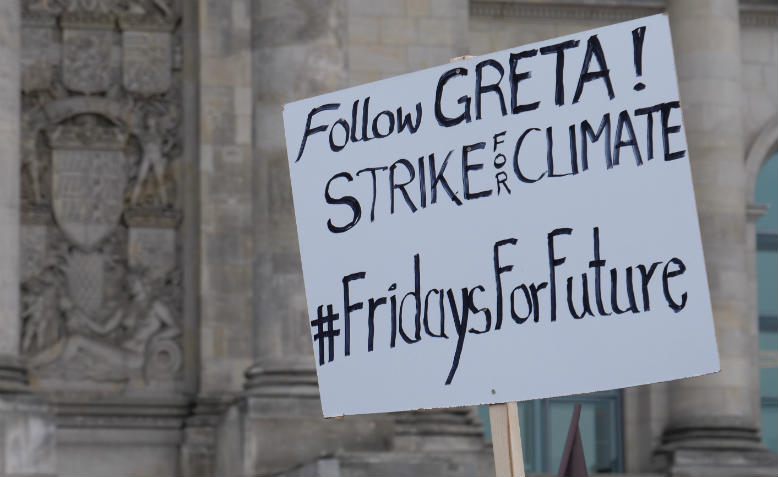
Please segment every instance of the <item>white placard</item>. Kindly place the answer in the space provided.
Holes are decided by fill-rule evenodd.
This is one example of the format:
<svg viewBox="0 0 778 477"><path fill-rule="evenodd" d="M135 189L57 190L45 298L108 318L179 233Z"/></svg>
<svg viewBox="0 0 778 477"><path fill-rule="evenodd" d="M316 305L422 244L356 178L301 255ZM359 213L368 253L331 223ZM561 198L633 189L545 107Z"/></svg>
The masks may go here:
<svg viewBox="0 0 778 477"><path fill-rule="evenodd" d="M525 400L625 387L716 372L719 363L667 17L658 15L489 54L288 104L283 115L312 338L324 416L330 416Z"/></svg>

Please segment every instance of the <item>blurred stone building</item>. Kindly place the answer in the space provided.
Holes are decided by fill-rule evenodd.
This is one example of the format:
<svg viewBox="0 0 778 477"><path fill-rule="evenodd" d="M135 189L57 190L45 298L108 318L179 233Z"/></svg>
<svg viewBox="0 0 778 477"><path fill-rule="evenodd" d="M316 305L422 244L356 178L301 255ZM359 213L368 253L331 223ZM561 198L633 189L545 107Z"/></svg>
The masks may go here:
<svg viewBox="0 0 778 477"><path fill-rule="evenodd" d="M723 372L697 379L520 404L527 468L536 473L555 473L573 402L584 402L581 426L589 471L633 475L775 476L778 423L778 118L778 1L770 0L2 0L0 8L0 474L29 476L252 475L482 475L492 472L488 430L472 408L322 420L310 342L280 110L286 102L439 64L459 55L477 55L663 11L669 12Z"/></svg>

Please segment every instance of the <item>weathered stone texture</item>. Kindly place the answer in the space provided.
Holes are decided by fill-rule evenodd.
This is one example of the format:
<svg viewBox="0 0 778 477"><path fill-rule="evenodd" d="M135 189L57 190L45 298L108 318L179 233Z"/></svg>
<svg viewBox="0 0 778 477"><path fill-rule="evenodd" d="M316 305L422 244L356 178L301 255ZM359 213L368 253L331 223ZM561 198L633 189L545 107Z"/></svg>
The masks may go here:
<svg viewBox="0 0 778 477"><path fill-rule="evenodd" d="M730 358L748 355L750 350L744 349L736 337L750 328L744 309L745 299L745 186L742 129L730 125L740 124L740 69L731 66L740 56L738 9L736 0L711 1L686 1L669 3L680 90L697 201L722 366L721 374L676 382L670 386L671 411L670 420L700 418L702 424L707 416L737 416L754 425L756 409L742 409L742 401L749 402L748 373L739 375ZM731 41L718 41L726 37ZM719 388L722 393L712 393Z"/></svg>
<svg viewBox="0 0 778 477"><path fill-rule="evenodd" d="M197 79L200 91L200 173L200 285L200 393L204 395L238 391L243 383L242 373L251 362L251 314L253 241L252 236L252 166L251 143L252 118L249 93L251 86L250 2L246 0L225 1L203 0L199 2L200 71Z"/></svg>
<svg viewBox="0 0 778 477"><path fill-rule="evenodd" d="M345 48L346 29L344 23L343 3L339 0L329 0L324 2L299 1L281 6L272 1L254 1L252 12L255 32L253 45L254 97L254 116L258 118L254 136L254 242L256 247L254 258L254 313L255 327L254 348L256 369L297 370L303 368L313 373L306 307L292 202L286 147L281 129L283 103L344 87L346 61ZM263 33L266 29L283 32L275 37Z"/></svg>
<svg viewBox="0 0 778 477"><path fill-rule="evenodd" d="M0 323L3 331L0 335L0 355L18 356L20 333L19 306L19 254L19 198L20 194L18 172L21 166L19 158L20 142L20 76L21 28L19 4L16 0L0 4L0 65L4 65L0 69L0 146L3 159L0 163L0 243L4 244L0 251L0 311Z"/></svg>
<svg viewBox="0 0 778 477"><path fill-rule="evenodd" d="M428 67L447 62L450 58L470 54L468 46L468 2L464 0L435 1L431 0L390 0L378 2L366 2L352 0L347 3L348 30L349 34L347 44L349 84L358 84Z"/></svg>
<svg viewBox="0 0 778 477"><path fill-rule="evenodd" d="M742 90L739 4L734 0L671 0L668 4L688 147L693 177L721 364L721 373L671 382L668 387L668 424L657 457L658 464L672 475L712 475L725 469L728 475L767 475L769 466L774 471L775 458L759 446L759 405L755 398L757 319L749 314L746 225L746 173L744 153L744 129L741 125ZM715 450L723 448L740 451L738 458Z"/></svg>
<svg viewBox="0 0 778 477"><path fill-rule="evenodd" d="M27 476L47 476L56 474L56 436L53 413L48 404L42 398L29 395L20 394L15 396L9 395L3 395L0 399L0 475Z"/></svg>
<svg viewBox="0 0 778 477"><path fill-rule="evenodd" d="M742 89L741 114L743 121L744 153L748 152L749 148L770 118L775 117L778 113L778 29L774 26L750 26L746 25L741 28L740 44L742 63Z"/></svg>

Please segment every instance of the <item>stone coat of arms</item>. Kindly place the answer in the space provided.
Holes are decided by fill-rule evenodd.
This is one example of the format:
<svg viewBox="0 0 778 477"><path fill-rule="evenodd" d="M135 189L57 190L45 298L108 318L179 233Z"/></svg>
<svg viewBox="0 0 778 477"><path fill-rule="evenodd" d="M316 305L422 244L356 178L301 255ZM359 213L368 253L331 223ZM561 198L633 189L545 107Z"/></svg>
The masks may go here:
<svg viewBox="0 0 778 477"><path fill-rule="evenodd" d="M67 28L63 33L62 78L64 85L70 89L84 93L90 94L105 91L112 83L111 60L114 32L109 29L100 29L96 28L84 29Z"/></svg>
<svg viewBox="0 0 778 477"><path fill-rule="evenodd" d="M143 95L163 93L169 89L171 82L171 63L172 59L171 34L165 31L146 31L124 30L122 34L122 78L123 86L129 91Z"/></svg>
<svg viewBox="0 0 778 477"><path fill-rule="evenodd" d="M69 127L58 127L49 135L53 147L52 156L52 203L54 215L59 225L71 241L86 250L91 249L112 230L120 218L123 208L123 195L128 179L127 166L123 151L126 136L117 129L109 128L92 128L83 130Z"/></svg>
<svg viewBox="0 0 778 477"><path fill-rule="evenodd" d="M179 110L181 101L180 26L177 13L161 0L43 0L24 4L23 21L22 162L21 350L27 361L30 375L42 388L79 394L119 395L136 392L169 394L182 388L184 356L182 345L182 282L178 256L181 252L178 230L183 212L177 205L178 179L176 162L181 154L181 128Z"/></svg>

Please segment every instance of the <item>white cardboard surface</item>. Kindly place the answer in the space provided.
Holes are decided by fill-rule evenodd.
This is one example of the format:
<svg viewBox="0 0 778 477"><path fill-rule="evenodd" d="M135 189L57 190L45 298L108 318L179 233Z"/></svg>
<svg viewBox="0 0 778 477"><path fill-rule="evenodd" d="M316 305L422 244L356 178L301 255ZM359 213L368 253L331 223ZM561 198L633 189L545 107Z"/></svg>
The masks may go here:
<svg viewBox="0 0 778 477"><path fill-rule="evenodd" d="M687 151L680 108L666 107L666 123L659 109L651 115L653 159L649 159L648 116L634 111L679 100L667 16L657 15L511 49L287 104L284 110L284 123L311 330L324 416L330 416L525 400L625 387L716 372L719 364L688 155L666 161L662 127L666 127L669 153ZM497 60L504 70L499 84L507 111L503 116L498 95L487 89L481 96L481 119L476 119L476 65L488 59ZM581 122L586 119L596 133L605 114L609 114L611 161L619 150L619 165L606 166L604 133L595 143L587 136L588 169L583 171ZM458 97L469 95L471 120L444 128L435 117L436 90L442 74L460 67L460 72L443 85L439 108L449 118L465 111ZM578 102L573 101L580 75L603 69L594 50L587 70L583 63L594 34L601 46L613 92L612 100L602 76L585 82ZM516 61L515 74L531 72L517 83L517 105L539 102L537 109L512 114L510 53L539 50ZM403 337L398 328L392 348L392 296L398 315L404 295L415 290L415 257L418 253L420 317L416 335L416 295L406 297L402 314ZM580 42L563 53L563 105L556 104L558 54L539 49L569 40ZM383 138L346 142L346 134L362 140L363 106L369 96L367 135L373 138L372 121L383 110L377 132L385 134L394 115L394 132ZM429 156L434 153L436 173L451 150L443 177L462 205L455 204L439 181L433 204ZM572 302L579 314L582 309L582 275L586 273L591 315L573 319L568 304L567 279L573 277ZM514 238L498 248L501 271L503 321L497 330L497 288L494 243ZM463 287L472 297L467 326L459 336L449 297L453 297L459 320L463 317ZM423 113L416 133L407 128L398 133L397 107L415 123L417 102ZM354 219L352 205L336 200L349 196L360 204L360 219L348 230L334 234L326 224L343 227ZM598 228L602 313L598 310L593 229ZM317 338L319 309L326 318L329 305L338 318L330 323L339 334L328 339L326 320ZM643 162L639 165L630 143L629 129L624 120L618 137L619 113L628 115ZM467 174L470 194L491 191L491 196L465 198L463 147L470 145ZM638 77L632 31L645 26ZM549 262L549 232L567 227L571 232L554 236L554 258L566 260L552 267ZM483 64L482 85L494 84L501 76L494 66ZM640 263L647 273L654 262L659 262L646 286L649 309L645 307ZM347 334L343 277L362 272L348 283L350 314ZM611 268L617 272L617 304L625 313L612 312ZM533 183L520 181L514 166L516 142L528 129L518 155L519 171ZM551 317L550 269L556 277L556 320ZM340 104L313 114L302 154L297 161L311 110L326 104ZM574 125L577 174L572 174L569 126ZM547 130L551 128L555 178L548 171ZM368 351L370 298L374 303L373 351ZM442 290L446 338L431 336L440 333L440 295ZM525 288L531 304L534 283L538 321L529 312ZM631 307L625 277L631 271L635 307ZM498 193L496 174L503 172L505 180ZM405 189L389 187L392 173L395 185L409 182ZM665 296L663 278L666 265L669 300ZM452 371L454 358L461 339L459 363ZM511 317L511 295L518 319ZM365 168L375 169L375 209L372 171ZM429 331L424 327L426 301ZM351 112L356 100L356 126ZM416 209L412 212L403 191Z"/></svg>

